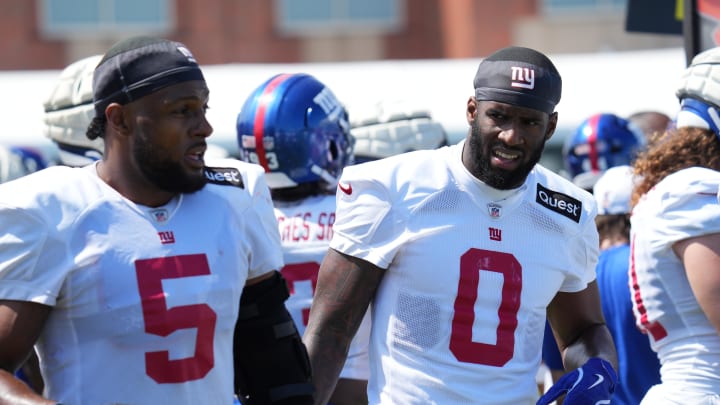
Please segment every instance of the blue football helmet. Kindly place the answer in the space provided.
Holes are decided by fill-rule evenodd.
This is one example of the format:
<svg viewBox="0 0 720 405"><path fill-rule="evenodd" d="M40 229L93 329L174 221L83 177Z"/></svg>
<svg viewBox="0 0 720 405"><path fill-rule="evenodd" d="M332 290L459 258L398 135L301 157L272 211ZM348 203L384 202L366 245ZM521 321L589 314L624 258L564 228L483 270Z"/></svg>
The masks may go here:
<svg viewBox="0 0 720 405"><path fill-rule="evenodd" d="M584 189L591 190L594 183L605 170L612 167L631 164L635 158L637 153L645 144L645 139L641 130L627 120L610 113L602 113L593 115L586 119L565 142L562 153L566 171L575 184Z"/></svg>
<svg viewBox="0 0 720 405"><path fill-rule="evenodd" d="M22 146L6 146L0 145L0 183L6 182L46 168L48 164L47 160L40 151L32 147Z"/></svg>
<svg viewBox="0 0 720 405"><path fill-rule="evenodd" d="M245 102L237 118L237 139L242 160L264 166L267 183L273 189L295 187L303 183L323 182L329 190L333 190L344 167L352 162L354 142L350 132L347 112L328 87L310 75L300 73L275 75L256 88Z"/></svg>

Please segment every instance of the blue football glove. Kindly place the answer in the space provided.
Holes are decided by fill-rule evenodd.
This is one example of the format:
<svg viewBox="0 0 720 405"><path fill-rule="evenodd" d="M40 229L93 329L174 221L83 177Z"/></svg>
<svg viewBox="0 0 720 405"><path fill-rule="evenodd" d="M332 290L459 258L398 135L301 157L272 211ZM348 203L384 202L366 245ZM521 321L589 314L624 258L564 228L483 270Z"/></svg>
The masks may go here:
<svg viewBox="0 0 720 405"><path fill-rule="evenodd" d="M592 358L581 367L563 376L537 401L536 405L548 405L564 394L566 394L563 405L599 405L610 404L618 379L617 375L610 363L600 358Z"/></svg>

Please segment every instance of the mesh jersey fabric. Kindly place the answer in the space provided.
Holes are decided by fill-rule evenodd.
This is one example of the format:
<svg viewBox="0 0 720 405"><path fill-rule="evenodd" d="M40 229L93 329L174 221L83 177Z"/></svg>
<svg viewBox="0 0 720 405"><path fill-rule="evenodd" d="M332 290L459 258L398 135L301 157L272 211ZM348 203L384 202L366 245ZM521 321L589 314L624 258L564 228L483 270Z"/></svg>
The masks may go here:
<svg viewBox="0 0 720 405"><path fill-rule="evenodd" d="M472 176L461 163L461 143L431 151L418 151L345 168L338 188L336 218L331 248L368 261L387 270L372 304L370 354L371 374L368 391L371 404L468 404L472 403L501 404L534 403L538 396L535 375L539 365L546 307L558 291L580 291L594 278L598 252L598 237L594 221L596 206L590 194L574 186L567 180L538 165L519 189L503 191L492 189ZM560 198L565 198L560 205L570 211L555 212Z"/></svg>
<svg viewBox="0 0 720 405"><path fill-rule="evenodd" d="M102 181L92 165L84 168L53 167L0 186L0 222L4 231L0 238L3 248L0 254L0 298L31 301L54 307L36 345L49 397L73 404L122 403L144 404L167 403L231 403L233 396L232 341L240 294L247 277L255 277L282 265L276 242L265 230L246 189L209 184L200 191L182 196L163 207L149 208L132 203ZM45 190L34 194L27 193L28 189Z"/></svg>

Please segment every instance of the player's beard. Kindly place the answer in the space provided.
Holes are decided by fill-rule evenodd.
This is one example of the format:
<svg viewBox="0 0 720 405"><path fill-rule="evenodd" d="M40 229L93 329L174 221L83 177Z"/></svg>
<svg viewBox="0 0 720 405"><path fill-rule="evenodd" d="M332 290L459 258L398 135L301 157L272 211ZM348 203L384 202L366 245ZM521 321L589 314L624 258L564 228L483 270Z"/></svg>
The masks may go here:
<svg viewBox="0 0 720 405"><path fill-rule="evenodd" d="M531 152L531 154L526 162L520 164L516 169L511 171L499 169L492 166L491 159L492 147L484 142L477 122L473 121L471 125L471 134L468 147L470 148L474 160L470 163L474 166L470 170L477 178L493 188L504 190L516 188L522 185L530 172L539 161L542 155L544 147L544 142L535 150Z"/></svg>
<svg viewBox="0 0 720 405"><path fill-rule="evenodd" d="M141 134L136 137L133 149L133 155L139 167L143 174L149 181L162 190L175 193L193 193L203 188L207 183L207 179L204 174L204 172L197 176L193 176L187 173L180 162L171 160L167 155L165 151L155 145L145 136Z"/></svg>

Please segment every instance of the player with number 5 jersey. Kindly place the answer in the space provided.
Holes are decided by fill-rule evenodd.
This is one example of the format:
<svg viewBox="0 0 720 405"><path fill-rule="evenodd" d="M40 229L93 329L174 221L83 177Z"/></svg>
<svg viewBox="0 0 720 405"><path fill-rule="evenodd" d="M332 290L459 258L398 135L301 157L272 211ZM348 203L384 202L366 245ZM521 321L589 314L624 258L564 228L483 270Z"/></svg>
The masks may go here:
<svg viewBox="0 0 720 405"><path fill-rule="evenodd" d="M102 58L93 73L93 95L95 115L87 130L88 139L104 138L102 159L83 167L52 167L0 186L0 364L0 390L8 403L47 404L50 400L73 404L195 404L200 403L231 404L235 393L265 404L264 396L285 399L274 392L284 390L288 373L275 371L280 360L286 369L304 369L303 381L293 381L293 390L305 383L305 404L312 399L307 360L294 325L284 307L284 282L277 271L282 261L269 193L260 168L242 162L219 161L211 167L205 164L206 139L213 131L205 115L210 94L199 66L185 45L159 38L136 37L117 42ZM11 374L35 347L45 383L45 399L11 378ZM269 366L278 378L257 383ZM283 324L283 335L269 332L277 322ZM254 379L246 378L246 369L254 369ZM253 353L265 353L263 365Z"/></svg>
<svg viewBox="0 0 720 405"><path fill-rule="evenodd" d="M474 81L476 95L467 101L468 137L458 144L431 151L417 151L346 168L339 182L334 237L321 267L309 324L303 337L311 359L318 394L315 404L322 404L343 362L349 338L371 304L370 378L368 385L369 404L533 404L538 398L535 376L539 366L546 314L555 331L568 370L583 369L569 385L565 381L554 390L558 396L566 393L566 404L586 404L588 399L609 401L616 378L614 374L615 351L603 317L594 278L599 247L595 219L597 208L592 196L560 176L537 164L545 142L552 136L558 120L554 108L560 97L560 76L549 58L530 48L503 48L482 61ZM539 403L548 403L555 398L543 397Z"/></svg>
<svg viewBox="0 0 720 405"><path fill-rule="evenodd" d="M278 258L271 255L273 243L265 231L258 215L251 208L251 196L242 188L207 185L201 193L183 194L163 206L149 207L129 200L100 180L94 164L83 168L59 167L4 185L0 218L5 234L0 255L3 299L34 302L53 307L37 345L48 393L71 403L102 403L108 400L126 403L161 403L169 399L178 404L194 398L199 402L213 397L217 403L227 403L232 396L232 359L223 348L231 347L240 294L246 278L258 277L264 273L249 273L250 269L270 271L280 265ZM45 190L39 196L27 193L28 188ZM17 249L22 249L27 260L17 260ZM206 392L208 386L221 387L222 391ZM46 209L47 198L53 198L52 209ZM182 382L186 388L179 392L176 387ZM69 196L61 200L55 199L57 195ZM230 249L227 240L236 241Z"/></svg>

